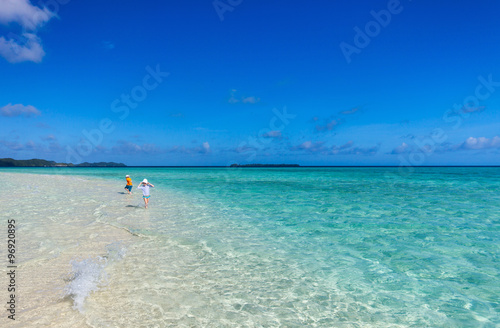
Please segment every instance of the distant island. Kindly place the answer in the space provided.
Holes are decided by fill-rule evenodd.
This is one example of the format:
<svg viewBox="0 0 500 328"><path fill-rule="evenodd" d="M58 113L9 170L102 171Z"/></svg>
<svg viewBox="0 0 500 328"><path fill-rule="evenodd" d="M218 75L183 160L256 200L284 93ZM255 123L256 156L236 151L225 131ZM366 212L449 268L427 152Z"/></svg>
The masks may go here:
<svg viewBox="0 0 500 328"><path fill-rule="evenodd" d="M231 164L230 167L299 167L299 165L297 164Z"/></svg>
<svg viewBox="0 0 500 328"><path fill-rule="evenodd" d="M0 158L0 167L126 167L126 165L122 163L106 162L91 163L85 162L80 164L64 163L58 163L54 161L49 161L41 159L17 160L10 158Z"/></svg>

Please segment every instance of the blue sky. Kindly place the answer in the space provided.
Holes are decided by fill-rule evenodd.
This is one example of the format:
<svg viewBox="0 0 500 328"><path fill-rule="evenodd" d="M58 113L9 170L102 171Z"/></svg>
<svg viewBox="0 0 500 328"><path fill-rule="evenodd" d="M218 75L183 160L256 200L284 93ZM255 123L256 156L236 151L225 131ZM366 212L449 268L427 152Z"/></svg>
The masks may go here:
<svg viewBox="0 0 500 328"><path fill-rule="evenodd" d="M498 1L318 1L202 0L180 1L144 1L0 0L0 157L41 158L63 162L112 161L133 165L225 165L233 163L296 163L304 165L500 165L500 22L497 17L500 7Z"/></svg>

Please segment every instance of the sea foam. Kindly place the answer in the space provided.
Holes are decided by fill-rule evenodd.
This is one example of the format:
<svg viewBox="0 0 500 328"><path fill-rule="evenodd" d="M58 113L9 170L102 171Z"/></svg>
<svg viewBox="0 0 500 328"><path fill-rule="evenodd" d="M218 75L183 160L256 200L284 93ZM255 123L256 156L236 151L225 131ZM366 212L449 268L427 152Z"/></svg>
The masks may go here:
<svg viewBox="0 0 500 328"><path fill-rule="evenodd" d="M80 312L84 312L84 304L85 300L92 292L96 292L99 288L107 285L108 283L109 277L105 269L111 263L124 257L126 250L119 242L109 244L106 248L108 254L102 257L98 256L94 258L89 258L81 260L72 260L70 263L72 268L70 275L69 282L64 290L64 296L73 298L73 308L79 310Z"/></svg>

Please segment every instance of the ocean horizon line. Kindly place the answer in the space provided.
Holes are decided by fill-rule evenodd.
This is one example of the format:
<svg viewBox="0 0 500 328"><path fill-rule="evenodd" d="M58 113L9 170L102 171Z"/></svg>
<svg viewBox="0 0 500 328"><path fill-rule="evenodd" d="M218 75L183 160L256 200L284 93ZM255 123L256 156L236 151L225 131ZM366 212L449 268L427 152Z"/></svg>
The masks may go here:
<svg viewBox="0 0 500 328"><path fill-rule="evenodd" d="M27 166L6 166L0 168L41 168L52 169L56 168L61 169L61 168L74 169L100 169L104 168L115 169L140 168L229 168L233 169L238 168L252 169L273 168L279 169L316 168L430 168L434 167L439 168L444 168L448 167L453 168L458 168L462 167L467 168L472 167L487 168L500 167L500 163L499 165L429 165L411 166L389 165L310 165L288 166L241 166L235 167L219 165L141 165L130 165L117 167L109 166L63 166L59 167Z"/></svg>

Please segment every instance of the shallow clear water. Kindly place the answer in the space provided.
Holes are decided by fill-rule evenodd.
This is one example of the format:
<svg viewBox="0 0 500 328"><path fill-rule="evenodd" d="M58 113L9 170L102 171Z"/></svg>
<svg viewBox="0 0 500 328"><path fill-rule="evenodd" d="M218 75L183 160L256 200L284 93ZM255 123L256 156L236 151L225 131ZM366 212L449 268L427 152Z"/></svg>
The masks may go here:
<svg viewBox="0 0 500 328"><path fill-rule="evenodd" d="M80 226L97 235L106 227L130 232L132 240L119 235L108 234L106 242L80 249L62 270L90 277L91 283L81 287L72 277L60 280L62 290L73 290L61 300L71 305L75 321L94 327L165 327L238 327L496 327L500 325L500 168L416 168L411 174L395 168L151 168L51 169L1 169L5 173L25 172L36 174L79 176L88 182L80 182L82 199L96 198L94 205L80 209L76 217L90 213ZM135 184L145 178L155 185L148 211L143 208L140 191L135 188L132 196L122 194L125 174L130 174ZM28 217L23 217L27 235L46 229ZM60 233L71 229L71 221L57 227ZM42 257L52 250L47 239L47 249L32 257ZM64 238L59 237L57 247L64 251ZM116 251L127 255L111 256L110 249ZM59 208L59 218L69 215ZM103 266L102 257L113 259ZM85 253L92 253L91 259L85 259Z"/></svg>

